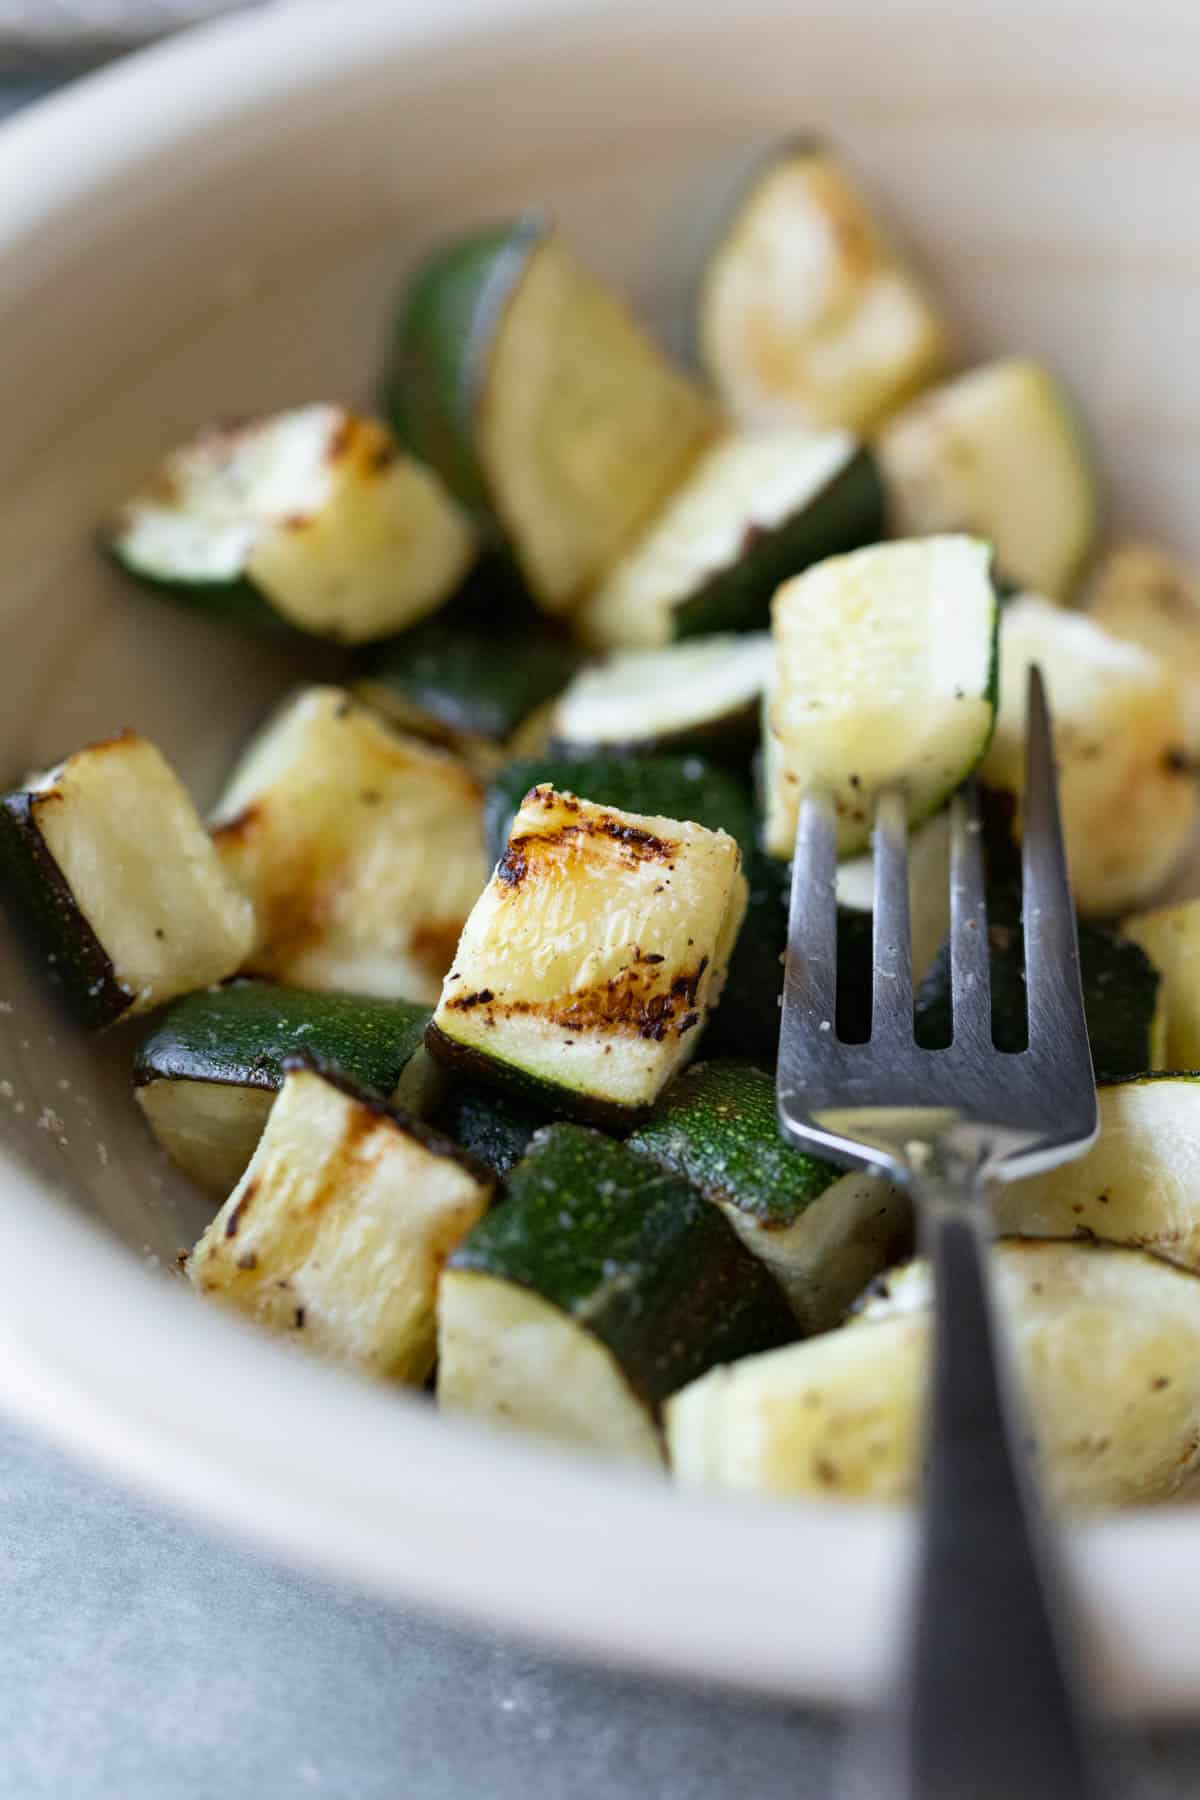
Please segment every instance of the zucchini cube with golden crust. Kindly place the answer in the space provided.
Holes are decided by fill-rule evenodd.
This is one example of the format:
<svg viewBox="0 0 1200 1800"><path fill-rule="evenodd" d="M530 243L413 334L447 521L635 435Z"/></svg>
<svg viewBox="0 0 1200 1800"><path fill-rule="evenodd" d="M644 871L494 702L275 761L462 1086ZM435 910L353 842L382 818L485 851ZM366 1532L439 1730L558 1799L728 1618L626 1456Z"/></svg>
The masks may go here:
<svg viewBox="0 0 1200 1800"><path fill-rule="evenodd" d="M245 965L246 971L297 986L348 991L432 1004L467 915L486 880L482 835L482 794L474 775L453 756L390 728L341 688L319 686L300 691L263 729L245 754L218 808L213 836L226 867L256 902L259 938Z"/></svg>
<svg viewBox="0 0 1200 1800"><path fill-rule="evenodd" d="M434 1055L497 1083L540 1094L561 1110L601 1123L625 1123L640 1116L693 1053L707 1015L719 998L729 958L745 911L746 889L737 842L726 833L675 820L623 812L541 785L526 795L493 878L470 915L426 1040Z"/></svg>
<svg viewBox="0 0 1200 1800"><path fill-rule="evenodd" d="M419 1384L428 1376L435 1358L437 1287L445 1259L482 1217L491 1198L493 1175L447 1140L340 1077L293 1060L247 1171L194 1249L188 1263L188 1276L199 1293L241 1312L276 1334L382 1379Z"/></svg>

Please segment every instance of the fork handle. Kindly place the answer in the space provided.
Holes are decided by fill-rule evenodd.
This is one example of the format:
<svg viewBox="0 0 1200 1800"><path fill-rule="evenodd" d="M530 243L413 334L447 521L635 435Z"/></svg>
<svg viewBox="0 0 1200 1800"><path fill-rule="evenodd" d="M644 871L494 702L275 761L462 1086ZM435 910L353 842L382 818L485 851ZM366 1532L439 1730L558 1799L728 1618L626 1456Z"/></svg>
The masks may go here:
<svg viewBox="0 0 1200 1800"><path fill-rule="evenodd" d="M988 1269L983 1197L967 1202L933 1193L921 1213L934 1274L935 1314L932 1386L928 1405L925 1495L909 1649L888 1768L876 1765L873 1800L1096 1800L1100 1793L1074 1667L1074 1642L1031 1468L1018 1466L1028 1439L1015 1393L1002 1375Z"/></svg>

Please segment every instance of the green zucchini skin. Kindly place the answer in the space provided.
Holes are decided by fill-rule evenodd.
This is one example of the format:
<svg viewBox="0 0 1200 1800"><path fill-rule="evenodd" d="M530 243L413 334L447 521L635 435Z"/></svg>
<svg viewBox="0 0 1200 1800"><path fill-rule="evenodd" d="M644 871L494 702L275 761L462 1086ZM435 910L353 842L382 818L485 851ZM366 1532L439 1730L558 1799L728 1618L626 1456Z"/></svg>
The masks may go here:
<svg viewBox="0 0 1200 1800"><path fill-rule="evenodd" d="M631 1389L655 1416L670 1395L708 1368L791 1340L796 1328L780 1288L743 1247L722 1214L688 1184L593 1130L559 1123L540 1132L508 1179L508 1199L481 1222L449 1259L448 1269L481 1273L531 1290L564 1312L609 1348Z"/></svg>
<svg viewBox="0 0 1200 1800"><path fill-rule="evenodd" d="M550 229L546 215L532 210L517 219L475 234L436 250L416 272L404 298L397 323L390 366L383 385L382 412L402 441L434 468L476 521L495 526L487 485L476 451L475 415L491 335L533 252Z"/></svg>
<svg viewBox="0 0 1200 1800"><path fill-rule="evenodd" d="M1078 921L1081 982L1096 1078L1101 1085L1142 1077L1151 1069L1153 1032L1161 978L1141 946L1111 930L1087 920ZM1020 887L1010 882L992 886L987 897L992 968L992 1031L997 1048L1012 1052L1021 1051L1027 1042L1021 897ZM919 988L916 1003L917 1040L930 1048L942 1047L951 1041L952 1021L949 944L943 946Z"/></svg>
<svg viewBox="0 0 1200 1800"><path fill-rule="evenodd" d="M536 1131L549 1122L548 1111L475 1083L457 1082L433 1115L432 1123L502 1178L523 1158Z"/></svg>
<svg viewBox="0 0 1200 1800"><path fill-rule="evenodd" d="M782 959L786 949L790 876L789 866L767 856L754 846L743 846L748 895L746 915L731 958L722 997L706 1028L705 1045L708 1054L754 1058L774 1067L778 1051L783 970Z"/></svg>
<svg viewBox="0 0 1200 1800"><path fill-rule="evenodd" d="M676 609L673 621L675 639L729 631L751 631L769 628L773 595L778 586L814 563L877 541L883 536L884 492L874 458L869 450L861 447L813 501L784 525L750 540L736 564L720 572Z"/></svg>
<svg viewBox="0 0 1200 1800"><path fill-rule="evenodd" d="M433 727L449 737L505 741L537 706L554 697L566 686L581 659L573 646L547 629L510 636L438 621L414 629L375 647L357 666L359 689L368 695L376 687L403 706L429 719Z"/></svg>
<svg viewBox="0 0 1200 1800"><path fill-rule="evenodd" d="M729 771L698 756L594 757L545 757L519 758L500 772L488 789L483 812L488 858L494 864L503 855L522 797L534 786L546 783L598 804L645 815L688 820L713 830L724 829L747 851L756 841L757 823L748 787Z"/></svg>
<svg viewBox="0 0 1200 1800"><path fill-rule="evenodd" d="M286 987L260 980L237 980L227 985L191 994L172 1005L138 1048L132 1069L135 1087L159 1080L186 1081L279 1090L288 1060L304 1052L321 1073L388 1096L422 1040L433 1009L403 1001Z"/></svg>
<svg viewBox="0 0 1200 1800"><path fill-rule="evenodd" d="M524 1102L554 1118L566 1113L604 1131L624 1136L648 1115L649 1107L624 1105L549 1082L451 1037L432 1021L426 1028L423 1044L434 1061L470 1082L497 1089L516 1103Z"/></svg>
<svg viewBox="0 0 1200 1800"><path fill-rule="evenodd" d="M111 1024L127 1010L136 996L116 976L114 966L44 841L36 820L36 794L19 790L0 797L0 871L11 909L50 977L81 1024L95 1030Z"/></svg>

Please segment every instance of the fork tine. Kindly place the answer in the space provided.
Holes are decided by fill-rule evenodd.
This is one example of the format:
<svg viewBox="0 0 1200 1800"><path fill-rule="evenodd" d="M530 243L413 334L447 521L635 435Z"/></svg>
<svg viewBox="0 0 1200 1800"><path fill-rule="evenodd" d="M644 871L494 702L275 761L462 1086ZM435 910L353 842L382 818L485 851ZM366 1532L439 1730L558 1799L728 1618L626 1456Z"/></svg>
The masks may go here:
<svg viewBox="0 0 1200 1800"><path fill-rule="evenodd" d="M951 971L953 1034L956 1045L984 1047L990 1045L991 1016L989 951L982 840L978 794L974 782L954 796L951 809Z"/></svg>
<svg viewBox="0 0 1200 1800"><path fill-rule="evenodd" d="M877 803L873 835L874 869L872 1041L913 1041L913 995L909 893L907 808L905 798L897 789L881 793Z"/></svg>
<svg viewBox="0 0 1200 1800"><path fill-rule="evenodd" d="M1077 931L1062 833L1056 782L1052 731L1043 680L1039 668L1032 666L1028 677L1023 843L1023 906L1029 1045L1051 1038L1087 1042L1079 968Z"/></svg>
<svg viewBox="0 0 1200 1800"><path fill-rule="evenodd" d="M836 839L832 807L826 796L810 794L801 802L792 878L782 1032L798 1040L801 1033L827 1025L832 1033L835 1018L837 933L836 898Z"/></svg>

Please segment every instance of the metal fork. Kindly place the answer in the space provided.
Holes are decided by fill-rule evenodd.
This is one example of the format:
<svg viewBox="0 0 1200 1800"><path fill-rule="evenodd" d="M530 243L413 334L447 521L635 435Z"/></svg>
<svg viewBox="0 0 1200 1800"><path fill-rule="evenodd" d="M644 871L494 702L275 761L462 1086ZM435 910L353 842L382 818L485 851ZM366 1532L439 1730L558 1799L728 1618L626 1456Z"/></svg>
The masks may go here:
<svg viewBox="0 0 1200 1800"><path fill-rule="evenodd" d="M1016 1054L993 1048L983 854L977 800L969 789L952 801L951 934L953 1042L944 1050L922 1050L914 1040L905 804L899 792L884 792L876 807L873 1008L870 1042L845 1044L836 1033L835 830L829 800L814 793L802 803L796 845L778 1075L778 1117L787 1140L851 1167L880 1169L913 1194L936 1300L920 1552L907 1658L886 1735L875 1732L870 1800L1095 1800L1097 1785L1072 1627L1026 1447L1029 1439L1000 1351L989 1288L990 1186L1067 1160L1083 1151L1097 1135L1096 1095L1080 985L1076 929L1059 819L1050 719L1041 677L1033 670L1028 693L1023 873L1028 1048Z"/></svg>

